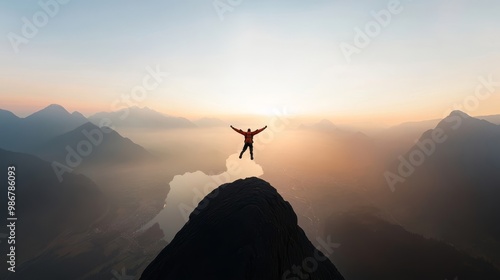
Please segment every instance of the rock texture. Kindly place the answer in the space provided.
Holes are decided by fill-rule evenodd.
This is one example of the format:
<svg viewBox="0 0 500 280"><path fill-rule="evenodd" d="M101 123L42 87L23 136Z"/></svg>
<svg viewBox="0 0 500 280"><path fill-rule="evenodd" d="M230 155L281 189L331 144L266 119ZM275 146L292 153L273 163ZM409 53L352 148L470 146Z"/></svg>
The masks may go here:
<svg viewBox="0 0 500 280"><path fill-rule="evenodd" d="M289 203L285 201L269 183L257 178L249 178L220 186L204 198L190 216L187 224L180 230L172 241L143 272L141 280L226 279L253 279L257 280L278 279L344 279L334 266L322 253L317 251L297 223L297 217ZM311 260L315 258L321 260L307 266L304 270L303 264L306 259Z"/></svg>

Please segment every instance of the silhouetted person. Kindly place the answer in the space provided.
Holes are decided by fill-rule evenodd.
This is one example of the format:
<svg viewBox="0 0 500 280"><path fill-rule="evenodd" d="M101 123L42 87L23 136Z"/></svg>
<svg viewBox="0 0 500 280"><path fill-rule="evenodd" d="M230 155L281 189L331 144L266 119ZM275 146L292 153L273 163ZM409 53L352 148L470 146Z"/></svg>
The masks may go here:
<svg viewBox="0 0 500 280"><path fill-rule="evenodd" d="M237 129L231 125L230 127L237 132L245 136L244 146L239 156L240 160L241 159L243 154L247 149L247 148L251 148L250 149L251 160L253 160L253 136L261 132L268 127L266 126L260 129L258 129L252 132L250 128L248 128L247 133L240 129Z"/></svg>

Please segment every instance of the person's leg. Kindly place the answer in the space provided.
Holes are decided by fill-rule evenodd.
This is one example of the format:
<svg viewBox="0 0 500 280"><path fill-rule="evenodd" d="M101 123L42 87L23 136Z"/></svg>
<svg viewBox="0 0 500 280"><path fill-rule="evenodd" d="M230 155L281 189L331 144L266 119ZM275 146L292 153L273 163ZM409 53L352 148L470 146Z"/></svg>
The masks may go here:
<svg viewBox="0 0 500 280"><path fill-rule="evenodd" d="M251 160L253 160L254 159L253 154L253 144L250 143L249 145L250 149Z"/></svg>
<svg viewBox="0 0 500 280"><path fill-rule="evenodd" d="M246 150L248 147L247 143L246 142L239 156L240 160L241 159L243 154Z"/></svg>

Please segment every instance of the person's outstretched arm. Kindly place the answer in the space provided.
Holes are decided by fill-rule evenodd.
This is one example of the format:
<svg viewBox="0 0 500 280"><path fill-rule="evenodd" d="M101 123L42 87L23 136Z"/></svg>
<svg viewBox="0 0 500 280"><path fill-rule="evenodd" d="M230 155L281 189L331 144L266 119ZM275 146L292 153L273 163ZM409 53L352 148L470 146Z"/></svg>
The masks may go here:
<svg viewBox="0 0 500 280"><path fill-rule="evenodd" d="M235 131L241 134L244 134L242 130L241 129L237 129L231 125L229 126Z"/></svg>
<svg viewBox="0 0 500 280"><path fill-rule="evenodd" d="M266 126L260 129L258 129L255 131L254 131L253 135L255 135L261 132L267 128L267 124Z"/></svg>

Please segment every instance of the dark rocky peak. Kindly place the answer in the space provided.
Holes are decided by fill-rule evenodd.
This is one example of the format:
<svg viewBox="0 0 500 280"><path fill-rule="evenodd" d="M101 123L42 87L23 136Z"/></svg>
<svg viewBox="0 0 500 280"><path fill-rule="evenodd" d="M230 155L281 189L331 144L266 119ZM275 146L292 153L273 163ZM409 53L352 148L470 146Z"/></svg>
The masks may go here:
<svg viewBox="0 0 500 280"><path fill-rule="evenodd" d="M218 279L253 279L257 280L278 279L301 279L293 277L308 277L303 279L328 279L332 280L344 279L329 259L314 247L297 223L297 217L290 204L281 197L275 188L265 181L254 177L222 185L204 198L190 216L189 220L170 243L143 272L141 280Z"/></svg>

